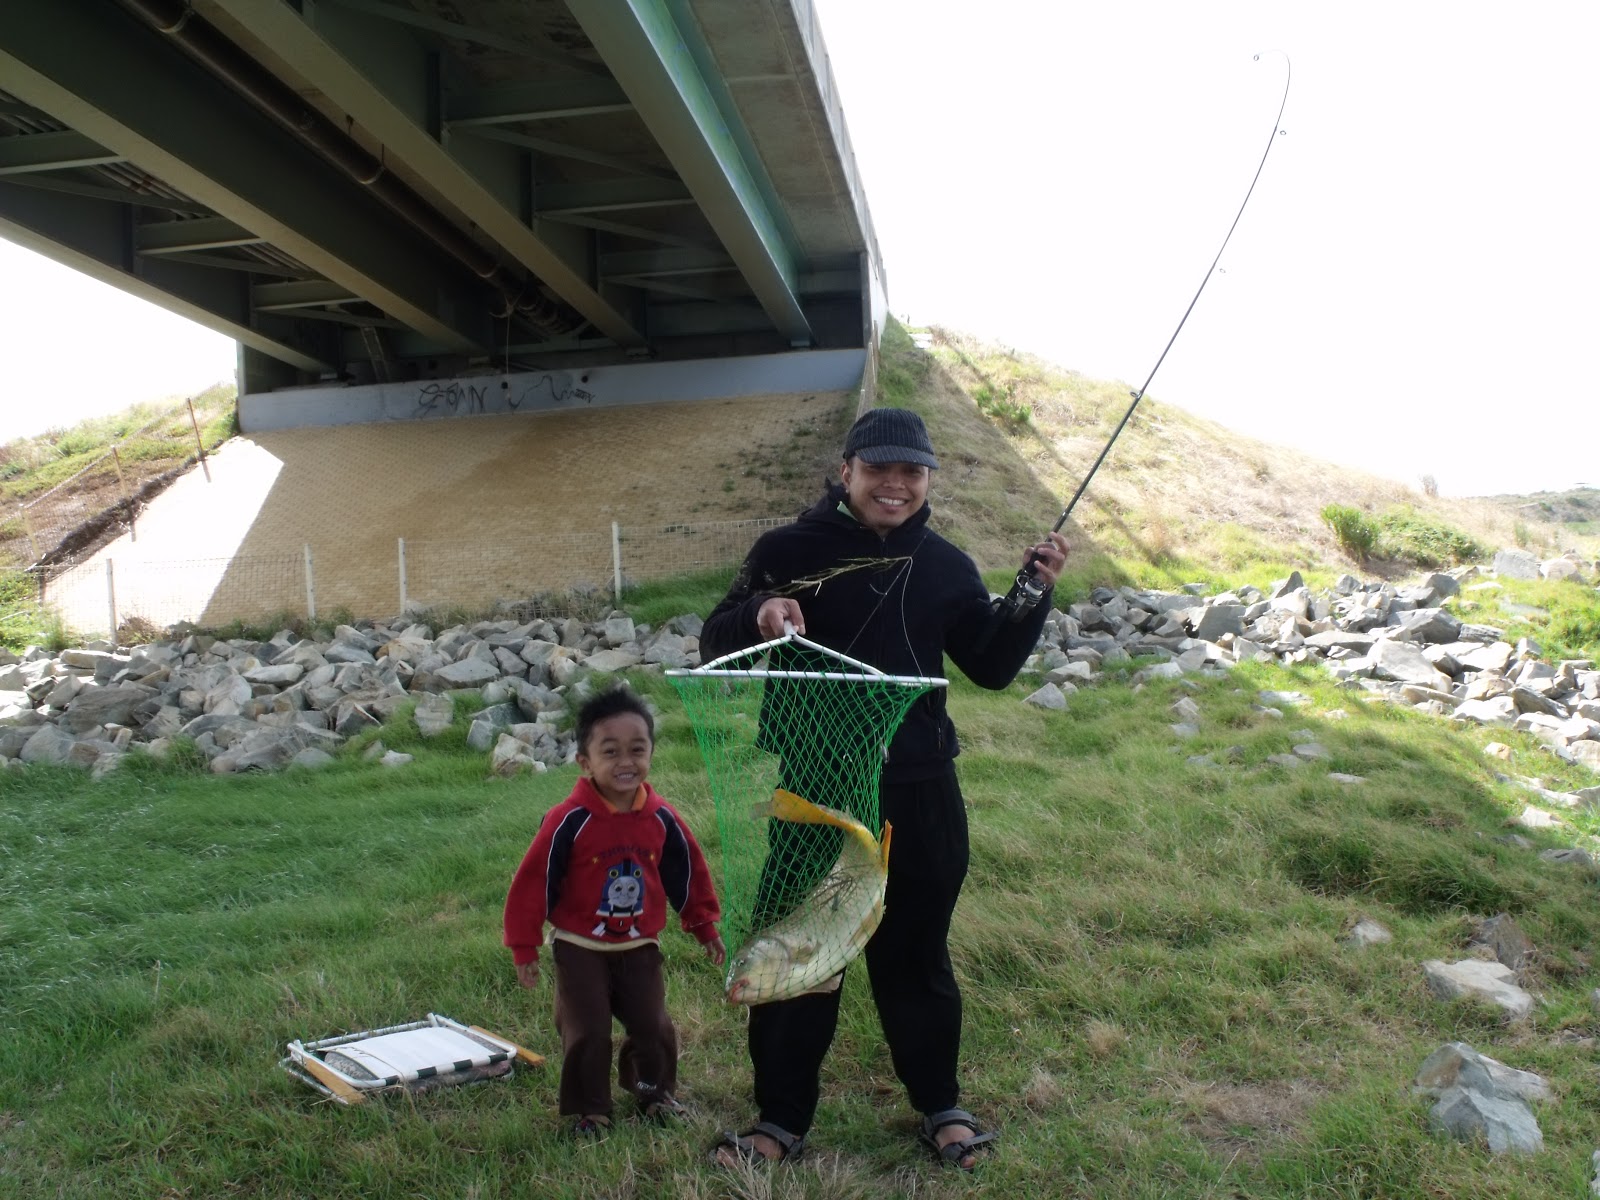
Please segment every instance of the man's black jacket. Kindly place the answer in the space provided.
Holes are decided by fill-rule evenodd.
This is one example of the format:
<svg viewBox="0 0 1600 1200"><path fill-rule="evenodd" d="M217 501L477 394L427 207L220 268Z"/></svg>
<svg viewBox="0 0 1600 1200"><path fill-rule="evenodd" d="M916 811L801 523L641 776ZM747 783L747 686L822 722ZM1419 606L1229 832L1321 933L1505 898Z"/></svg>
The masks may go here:
<svg viewBox="0 0 1600 1200"><path fill-rule="evenodd" d="M836 484L794 523L768 531L755 541L727 595L706 619L699 642L702 663L763 641L755 620L763 601L778 594L797 600L805 619L805 637L894 675L943 676L945 653L972 682L995 691L1009 685L1036 644L1051 603L1049 592L1021 622L1002 624L981 655L973 647L991 618L991 597L970 557L928 528L928 505L882 539L843 508L844 489ZM943 688L920 698L893 739L883 777L886 782L911 782L941 774L958 752L955 729L947 714ZM840 566L860 562L860 568L838 572Z"/></svg>

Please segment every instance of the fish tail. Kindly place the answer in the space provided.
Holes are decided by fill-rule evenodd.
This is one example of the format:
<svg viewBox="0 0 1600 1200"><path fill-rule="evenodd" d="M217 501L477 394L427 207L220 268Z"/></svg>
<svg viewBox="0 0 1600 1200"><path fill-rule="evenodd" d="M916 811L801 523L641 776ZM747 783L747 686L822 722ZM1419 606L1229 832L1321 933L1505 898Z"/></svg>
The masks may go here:
<svg viewBox="0 0 1600 1200"><path fill-rule="evenodd" d="M878 858L880 853L879 843L865 826L853 818L836 810L817 805L785 789L776 788L771 802L758 807L758 815L766 815L793 822L832 825L843 830L859 841L873 859Z"/></svg>

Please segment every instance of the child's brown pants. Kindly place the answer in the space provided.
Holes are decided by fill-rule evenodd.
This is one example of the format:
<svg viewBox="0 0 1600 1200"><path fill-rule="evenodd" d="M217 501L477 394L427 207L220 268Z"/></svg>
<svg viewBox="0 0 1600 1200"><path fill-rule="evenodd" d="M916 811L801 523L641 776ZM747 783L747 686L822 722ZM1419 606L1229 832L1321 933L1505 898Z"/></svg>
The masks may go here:
<svg viewBox="0 0 1600 1200"><path fill-rule="evenodd" d="M564 1053L559 1092L559 1110L562 1115L609 1115L612 1110L611 1067L613 1018L620 1022L625 1033L617 1058L617 1080L644 1105L675 1092L678 1049L676 1030L666 1010L661 950L654 942L620 951L593 951L562 939L550 945L556 969L556 1022Z"/></svg>

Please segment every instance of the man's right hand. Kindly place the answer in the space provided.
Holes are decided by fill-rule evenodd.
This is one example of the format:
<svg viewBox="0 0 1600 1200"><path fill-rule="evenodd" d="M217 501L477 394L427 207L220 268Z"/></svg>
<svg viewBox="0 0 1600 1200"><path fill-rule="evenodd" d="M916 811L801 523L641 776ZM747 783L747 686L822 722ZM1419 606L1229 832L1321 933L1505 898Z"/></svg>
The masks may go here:
<svg viewBox="0 0 1600 1200"><path fill-rule="evenodd" d="M758 630L765 639L775 639L784 636L792 626L794 632L805 634L805 625L800 606L796 600L786 597L770 597L759 608L757 618Z"/></svg>
<svg viewBox="0 0 1600 1200"><path fill-rule="evenodd" d="M537 961L533 961L516 965L516 971L519 984L523 987L531 989L537 987L540 976L539 965Z"/></svg>

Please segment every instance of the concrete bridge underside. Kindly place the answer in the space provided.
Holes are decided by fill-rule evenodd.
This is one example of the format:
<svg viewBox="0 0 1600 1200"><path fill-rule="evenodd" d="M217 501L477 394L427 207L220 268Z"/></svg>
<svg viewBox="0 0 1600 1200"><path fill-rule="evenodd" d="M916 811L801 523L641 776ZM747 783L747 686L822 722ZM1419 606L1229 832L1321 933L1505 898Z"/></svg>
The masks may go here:
<svg viewBox="0 0 1600 1200"><path fill-rule="evenodd" d="M50 0L0 0L0 234L238 340L241 395L386 384L672 360L855 349L868 373L884 294L872 226L811 0Z"/></svg>

